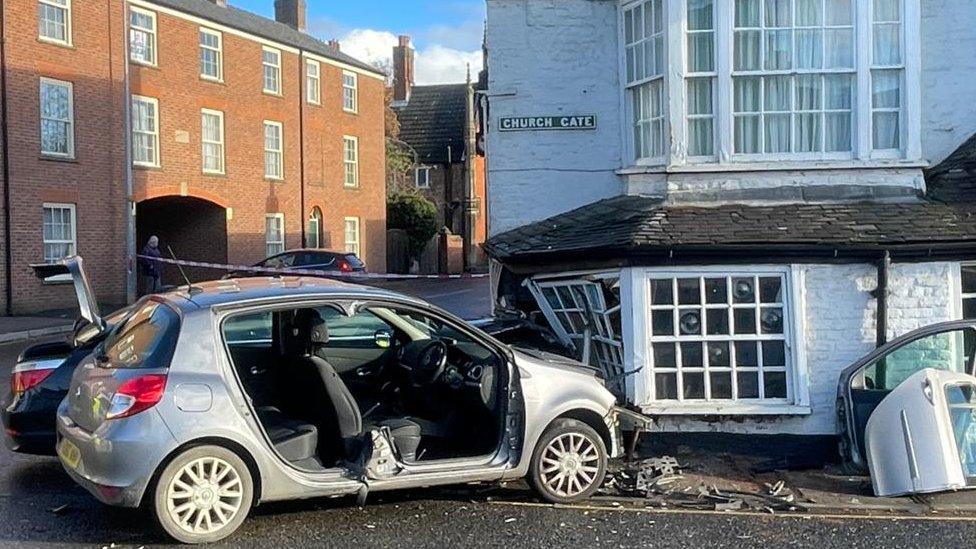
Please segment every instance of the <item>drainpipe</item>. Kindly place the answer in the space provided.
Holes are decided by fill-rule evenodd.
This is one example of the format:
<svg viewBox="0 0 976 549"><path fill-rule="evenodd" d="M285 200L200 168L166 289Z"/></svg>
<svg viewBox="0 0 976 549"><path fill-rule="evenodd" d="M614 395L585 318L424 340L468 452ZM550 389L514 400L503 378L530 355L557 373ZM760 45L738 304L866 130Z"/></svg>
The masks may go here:
<svg viewBox="0 0 976 549"><path fill-rule="evenodd" d="M299 51L298 57L299 85L299 140L300 162L299 166L300 172L300 213L299 217L301 225L301 247L305 248L307 244L305 209L305 167L304 144L304 105L306 97L304 68L307 62L305 58L305 52ZM321 70L320 68L319 80L321 83Z"/></svg>
<svg viewBox="0 0 976 549"><path fill-rule="evenodd" d="M12 288L12 269L10 205L9 152L8 125L8 89L6 78L5 16L6 4L0 4L0 139L2 141L2 179L4 187L3 192L4 226L4 248L5 268L4 272L5 288L5 316L11 316L13 311L12 302L13 295Z"/></svg>
<svg viewBox="0 0 976 549"><path fill-rule="evenodd" d="M887 329L888 291L889 274L891 262L890 252L886 250L883 253L877 264L877 288L874 296L877 301L876 344L879 348L887 342Z"/></svg>
<svg viewBox="0 0 976 549"><path fill-rule="evenodd" d="M131 92L129 52L129 20L128 3L123 3L123 101L124 115L123 119L124 129L124 174L125 186L124 221L126 269L126 303L133 303L137 298L136 275L136 205L134 199L132 159L132 131Z"/></svg>
<svg viewBox="0 0 976 549"><path fill-rule="evenodd" d="M475 121L475 99L469 64L467 73L466 90L466 97L465 144L466 152L465 159L464 194L462 203L463 221L463 251L465 271L470 271L477 261L477 248L474 242L478 217L478 211L476 199L475 171L477 156L477 151Z"/></svg>

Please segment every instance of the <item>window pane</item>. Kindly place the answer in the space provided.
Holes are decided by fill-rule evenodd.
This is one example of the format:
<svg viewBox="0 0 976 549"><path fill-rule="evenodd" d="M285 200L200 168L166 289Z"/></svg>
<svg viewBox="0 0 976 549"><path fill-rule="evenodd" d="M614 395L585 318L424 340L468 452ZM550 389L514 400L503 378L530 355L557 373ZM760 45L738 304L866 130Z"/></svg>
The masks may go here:
<svg viewBox="0 0 976 549"><path fill-rule="evenodd" d="M873 17L875 22L887 22L900 21L900 0L873 0Z"/></svg>
<svg viewBox="0 0 976 549"><path fill-rule="evenodd" d="M900 139L899 116L897 112L875 112L872 117L873 127L873 147L876 149L896 149L900 147Z"/></svg>
<svg viewBox="0 0 976 549"><path fill-rule="evenodd" d="M859 374L864 389L892 390L913 374L923 369L928 368L956 372L965 372L968 360L966 355L965 334L973 332L968 329L938 333L908 343L892 351L867 367Z"/></svg>
<svg viewBox="0 0 976 549"><path fill-rule="evenodd" d="M826 0L826 24L839 26L842 25L853 25L853 19L852 0Z"/></svg>
<svg viewBox="0 0 976 549"><path fill-rule="evenodd" d="M729 321L727 309L721 308L723 309L708 309L706 312L707 327L706 327L708 335L724 335L729 334Z"/></svg>
<svg viewBox="0 0 976 549"><path fill-rule="evenodd" d="M713 0L688 0L687 8L688 14L688 30L704 30L713 29Z"/></svg>
<svg viewBox="0 0 976 549"><path fill-rule="evenodd" d="M826 58L824 64L825 68L854 68L854 31L850 28L845 29L827 29L825 32Z"/></svg>
<svg viewBox="0 0 976 549"><path fill-rule="evenodd" d="M764 372L764 394L765 398L787 398L787 380L785 372Z"/></svg>
<svg viewBox="0 0 976 549"><path fill-rule="evenodd" d="M690 310L686 309L679 312L679 335L697 335L701 333L702 327L702 321L700 309L694 309Z"/></svg>
<svg viewBox="0 0 976 549"><path fill-rule="evenodd" d="M688 80L688 113L694 115L709 115L713 113L712 94L712 78L694 78Z"/></svg>
<svg viewBox="0 0 976 549"><path fill-rule="evenodd" d="M702 343L696 342L686 342L680 344L681 352L681 364L682 368L701 368L704 366L702 349Z"/></svg>
<svg viewBox="0 0 976 549"><path fill-rule="evenodd" d="M700 282L699 278L686 278L678 280L678 304L701 304Z"/></svg>
<svg viewBox="0 0 976 549"><path fill-rule="evenodd" d="M763 307L760 313L761 329L763 334L783 334L783 312L782 308L774 307Z"/></svg>
<svg viewBox="0 0 976 549"><path fill-rule="evenodd" d="M819 29L805 29L796 31L797 67L801 69L815 69L820 68L823 64L822 56L823 46L823 32Z"/></svg>
<svg viewBox="0 0 976 549"><path fill-rule="evenodd" d="M755 303L755 284L754 279L750 277L751 278L733 278L732 281L733 286L732 291L734 303Z"/></svg>
<svg viewBox="0 0 976 549"><path fill-rule="evenodd" d="M737 116L735 119L734 137L735 143L735 153L752 154L760 152L759 144L760 134L760 115L754 115L752 116Z"/></svg>
<svg viewBox="0 0 976 549"><path fill-rule="evenodd" d="M780 31L765 31L765 70L783 70L791 68L792 62L791 31L787 30Z"/></svg>
<svg viewBox="0 0 976 549"><path fill-rule="evenodd" d="M747 31L735 31L734 36L734 70L739 71L756 70L760 69L762 32L757 30L749 30Z"/></svg>
<svg viewBox="0 0 976 549"><path fill-rule="evenodd" d="M735 27L756 27L760 26L760 0L735 0Z"/></svg>
<svg viewBox="0 0 976 549"><path fill-rule="evenodd" d="M763 80L759 77L740 77L734 79L734 108L735 112L760 112L760 87Z"/></svg>
<svg viewBox="0 0 976 549"><path fill-rule="evenodd" d="M765 142L764 140L765 152L772 153L777 153L790 152L791 148L791 140L790 115L785 114L783 115L766 115L764 128Z"/></svg>
<svg viewBox="0 0 976 549"><path fill-rule="evenodd" d="M788 76L768 76L763 79L764 83L764 110L769 111L790 111L790 92L792 79Z"/></svg>
<svg viewBox="0 0 976 549"><path fill-rule="evenodd" d="M657 279L651 281L652 295L652 304L659 305L673 304L673 284L672 279Z"/></svg>
<svg viewBox="0 0 976 549"><path fill-rule="evenodd" d="M713 122L713 118L697 118L689 121L689 135L688 154L691 156L709 156L714 154L714 150L713 145L714 141Z"/></svg>
<svg viewBox="0 0 976 549"><path fill-rule="evenodd" d="M705 278L705 288L706 302L712 304L728 302L727 287L727 279L723 277L721 278Z"/></svg>
<svg viewBox="0 0 976 549"><path fill-rule="evenodd" d="M852 107L852 78L848 75L824 75L825 93L825 105L827 109L834 110L850 110Z"/></svg>
<svg viewBox="0 0 976 549"><path fill-rule="evenodd" d="M684 399L705 399L704 372L685 372L683 375L683 384L684 388L683 395Z"/></svg>
<svg viewBox="0 0 976 549"><path fill-rule="evenodd" d="M731 366L731 360L728 342L724 341L720 342L711 342L707 343L709 362L709 368L723 368Z"/></svg>
<svg viewBox="0 0 976 549"><path fill-rule="evenodd" d="M823 15L822 12L822 0L796 0L796 7L795 22L796 26L821 26Z"/></svg>
<svg viewBox="0 0 976 549"><path fill-rule="evenodd" d="M750 399L759 398L758 381L758 372L737 372L738 398L743 399Z"/></svg>
<svg viewBox="0 0 976 549"><path fill-rule="evenodd" d="M655 376L655 398L659 400L677 400L677 392L676 373L657 373Z"/></svg>
<svg viewBox="0 0 976 549"><path fill-rule="evenodd" d="M778 277L760 277L760 294L761 302L766 303L779 303L783 301L782 296L782 280Z"/></svg>
<svg viewBox="0 0 976 549"><path fill-rule="evenodd" d="M746 308L742 309L734 309L734 334L756 334L756 327L755 310L751 308Z"/></svg>
<svg viewBox="0 0 976 549"><path fill-rule="evenodd" d="M790 26L791 19L790 10L790 0L765 0L764 13L765 11L765 27L786 27Z"/></svg>
<svg viewBox="0 0 976 549"><path fill-rule="evenodd" d="M875 65L887 66L900 64L901 60L901 33L900 24L896 23L892 24L875 24L873 36L873 59Z"/></svg>
<svg viewBox="0 0 976 549"><path fill-rule="evenodd" d="M961 266L962 282L962 291L965 293L976 293L976 266Z"/></svg>
<svg viewBox="0 0 976 549"><path fill-rule="evenodd" d="M757 342L751 341L741 341L739 342L735 342L736 364L737 367L757 367L758 363Z"/></svg>
<svg viewBox="0 0 976 549"><path fill-rule="evenodd" d="M785 352L785 345L783 341L764 341L762 344L762 351L763 367L785 367L786 363Z"/></svg>
<svg viewBox="0 0 976 549"><path fill-rule="evenodd" d="M656 336L665 336L674 335L674 312L669 310L652 311L652 333Z"/></svg>
<svg viewBox="0 0 976 549"><path fill-rule="evenodd" d="M711 395L711 399L731 399L732 397L731 372L710 372L709 376Z"/></svg>
<svg viewBox="0 0 976 549"><path fill-rule="evenodd" d="M675 344L673 343L655 343L652 345L654 356L654 368L674 368L677 366Z"/></svg>

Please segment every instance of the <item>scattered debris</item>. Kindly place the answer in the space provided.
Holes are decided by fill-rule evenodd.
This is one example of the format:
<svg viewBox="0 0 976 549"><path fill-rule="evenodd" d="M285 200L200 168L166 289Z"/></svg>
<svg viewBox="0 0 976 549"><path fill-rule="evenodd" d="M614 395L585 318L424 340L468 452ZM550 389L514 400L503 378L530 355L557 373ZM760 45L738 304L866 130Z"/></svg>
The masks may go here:
<svg viewBox="0 0 976 549"><path fill-rule="evenodd" d="M750 510L770 513L805 510L796 500L796 494L783 480L773 483L764 483L765 490L750 491L739 489L737 484L720 489L716 484L708 484L685 475L681 464L673 456L661 456L626 464L620 469L610 474L604 486L605 493L646 499L648 506L660 508L673 507L686 509L727 511Z"/></svg>
<svg viewBox="0 0 976 549"><path fill-rule="evenodd" d="M505 524L515 522L517 519L513 517L509 517L504 520Z"/></svg>
<svg viewBox="0 0 976 549"><path fill-rule="evenodd" d="M52 513L56 515L60 515L67 511L69 507L69 505L67 504L63 504L48 510Z"/></svg>

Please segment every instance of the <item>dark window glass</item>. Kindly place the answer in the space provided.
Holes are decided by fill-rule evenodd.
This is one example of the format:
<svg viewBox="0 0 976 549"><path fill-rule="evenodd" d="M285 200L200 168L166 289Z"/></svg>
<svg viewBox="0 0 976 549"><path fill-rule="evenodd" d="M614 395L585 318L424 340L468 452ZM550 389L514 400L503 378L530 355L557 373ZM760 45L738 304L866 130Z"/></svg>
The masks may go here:
<svg viewBox="0 0 976 549"><path fill-rule="evenodd" d="M736 360L737 367L757 367L758 365L757 343L752 341L748 341L744 342L735 342Z"/></svg>
<svg viewBox="0 0 976 549"><path fill-rule="evenodd" d="M728 399L732 398L731 372L710 372L709 376L711 393L711 398L716 399Z"/></svg>
<svg viewBox="0 0 976 549"><path fill-rule="evenodd" d="M683 397L686 399L705 399L704 372L683 372Z"/></svg>
<svg viewBox="0 0 976 549"><path fill-rule="evenodd" d="M667 336L674 335L673 311L669 310L656 310L652 312L652 331L654 336Z"/></svg>
<svg viewBox="0 0 976 549"><path fill-rule="evenodd" d="M786 398L787 394L786 372L764 372L764 394L765 398Z"/></svg>
<svg viewBox="0 0 976 549"><path fill-rule="evenodd" d="M756 327L755 310L751 308L746 309L734 309L734 334L756 334Z"/></svg>
<svg viewBox="0 0 976 549"><path fill-rule="evenodd" d="M673 368L677 365L676 360L675 343L655 343L652 345L654 357L654 364L655 368Z"/></svg>
<svg viewBox="0 0 976 549"><path fill-rule="evenodd" d="M181 322L178 314L168 306L155 301L144 301L125 322L118 331L104 342L104 356L107 360L106 367L130 369L152 369L169 367L179 335Z"/></svg>
<svg viewBox="0 0 976 549"><path fill-rule="evenodd" d="M687 278L685 279L678 279L678 302L683 305L688 304L700 304L701 302L700 280L697 278Z"/></svg>
<svg viewBox="0 0 976 549"><path fill-rule="evenodd" d="M684 342L680 344L681 346L681 350L682 358L681 362L683 367L703 367L702 343L696 342Z"/></svg>
<svg viewBox="0 0 976 549"><path fill-rule="evenodd" d="M655 398L661 400L673 400L677 399L677 394L676 373L657 373L655 376Z"/></svg>
<svg viewBox="0 0 976 549"><path fill-rule="evenodd" d="M729 322L727 309L710 309L706 310L707 330L707 335L725 335L729 334Z"/></svg>
<svg viewBox="0 0 976 549"><path fill-rule="evenodd" d="M652 290L652 304L657 305L668 305L673 304L673 294L672 279L664 279L662 280L651 280Z"/></svg>
<svg viewBox="0 0 976 549"><path fill-rule="evenodd" d="M705 283L706 302L711 304L724 303L728 303L727 286L727 279L723 277L724 278L706 278Z"/></svg>
<svg viewBox="0 0 976 549"><path fill-rule="evenodd" d="M713 368L720 367L728 367L731 365L729 348L729 342L711 342L707 343L709 362L709 366Z"/></svg>
<svg viewBox="0 0 976 549"><path fill-rule="evenodd" d="M738 398L742 399L759 398L758 381L758 372L737 372Z"/></svg>

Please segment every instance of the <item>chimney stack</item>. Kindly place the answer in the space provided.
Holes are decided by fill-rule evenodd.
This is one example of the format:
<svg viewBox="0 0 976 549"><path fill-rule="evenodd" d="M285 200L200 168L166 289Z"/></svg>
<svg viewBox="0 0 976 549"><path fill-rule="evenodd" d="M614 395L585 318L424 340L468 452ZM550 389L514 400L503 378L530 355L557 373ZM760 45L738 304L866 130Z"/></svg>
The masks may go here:
<svg viewBox="0 0 976 549"><path fill-rule="evenodd" d="M400 35L398 45L393 48L393 70L394 74L393 85L393 102L408 102L414 82L414 51L410 44L411 40L409 36L404 35Z"/></svg>
<svg viewBox="0 0 976 549"><path fill-rule="evenodd" d="M301 32L305 32L307 19L306 14L307 9L306 0L275 0L275 17L276 21L283 23L296 30ZM218 2L226 4L226 0L214 0Z"/></svg>
<svg viewBox="0 0 976 549"><path fill-rule="evenodd" d="M330 49L331 49L337 53L341 51L341 45L338 39L330 39L327 43Z"/></svg>
<svg viewBox="0 0 976 549"><path fill-rule="evenodd" d="M208 0L212 3L220 7L227 7L227 0Z"/></svg>

